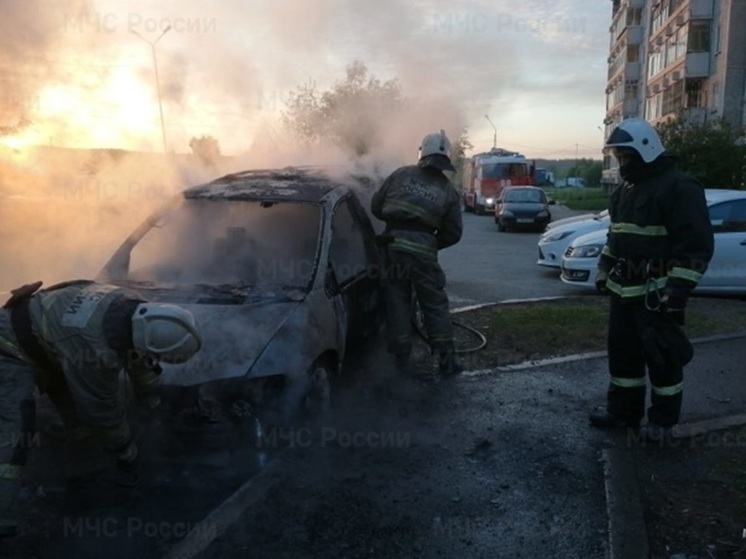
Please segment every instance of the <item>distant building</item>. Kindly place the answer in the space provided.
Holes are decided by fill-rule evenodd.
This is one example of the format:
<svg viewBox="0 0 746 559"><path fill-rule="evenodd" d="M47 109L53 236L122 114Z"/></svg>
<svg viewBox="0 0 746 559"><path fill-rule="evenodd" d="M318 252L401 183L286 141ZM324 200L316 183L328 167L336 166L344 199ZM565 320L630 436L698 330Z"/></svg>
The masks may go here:
<svg viewBox="0 0 746 559"><path fill-rule="evenodd" d="M655 124L669 120L682 110L687 118L702 122L723 117L736 127L746 127L744 112L746 82L746 0L612 0L612 17L606 95L605 138L623 118L642 117ZM605 157L602 182L613 185L619 181L618 168L613 158Z"/></svg>

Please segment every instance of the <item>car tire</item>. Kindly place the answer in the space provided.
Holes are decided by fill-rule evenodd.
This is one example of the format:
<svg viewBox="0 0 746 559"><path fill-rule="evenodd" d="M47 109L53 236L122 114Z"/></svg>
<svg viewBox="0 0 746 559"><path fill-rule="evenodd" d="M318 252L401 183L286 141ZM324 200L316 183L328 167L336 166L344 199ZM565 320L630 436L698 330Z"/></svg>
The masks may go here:
<svg viewBox="0 0 746 559"><path fill-rule="evenodd" d="M309 369L304 378L291 379L286 378L280 391L274 398L263 407L262 422L267 429L278 428L292 428L299 425L316 423L328 412L331 406L331 380L335 375L336 370L327 360L319 359Z"/></svg>
<svg viewBox="0 0 746 559"><path fill-rule="evenodd" d="M322 417L328 413L331 407L331 380L334 375L334 369L324 361L317 361L308 372L310 384L309 389L303 400L303 406L302 413L307 419L316 420Z"/></svg>

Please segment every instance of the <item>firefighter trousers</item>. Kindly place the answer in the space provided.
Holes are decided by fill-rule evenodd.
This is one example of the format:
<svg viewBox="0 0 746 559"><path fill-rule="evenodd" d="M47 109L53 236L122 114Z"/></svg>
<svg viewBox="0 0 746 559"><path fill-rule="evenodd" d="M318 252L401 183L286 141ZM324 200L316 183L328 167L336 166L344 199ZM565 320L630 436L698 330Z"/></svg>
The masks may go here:
<svg viewBox="0 0 746 559"><path fill-rule="evenodd" d="M645 415L646 397L646 369L651 385L651 396L647 416L649 422L668 428L678 423L682 404L683 366L680 358L674 350L662 350L655 344L656 326L660 324L661 314L647 309L642 301L628 302L611 295L608 331L608 361L610 380L607 397L607 411L631 422L640 422Z"/></svg>
<svg viewBox="0 0 746 559"><path fill-rule="evenodd" d="M22 361L8 356L0 355L0 530L4 530L6 525L14 523L16 503L20 487L20 476L30 448L36 440L34 431L35 403L34 391L35 387L34 368Z"/></svg>
<svg viewBox="0 0 746 559"><path fill-rule="evenodd" d="M386 248L385 280L387 320L388 352L397 355L409 355L412 347L412 293L416 294L419 305L424 317L424 322L429 344L433 350L440 353L453 351L453 329L448 297L444 290L446 281L445 275L436 259L430 260L400 251Z"/></svg>

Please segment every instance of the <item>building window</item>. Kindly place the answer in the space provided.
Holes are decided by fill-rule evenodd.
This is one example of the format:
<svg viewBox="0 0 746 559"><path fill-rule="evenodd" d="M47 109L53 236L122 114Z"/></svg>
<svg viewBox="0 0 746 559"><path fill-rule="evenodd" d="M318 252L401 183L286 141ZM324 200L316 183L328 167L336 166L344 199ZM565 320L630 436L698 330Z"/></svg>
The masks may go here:
<svg viewBox="0 0 746 559"><path fill-rule="evenodd" d="M688 26L683 26L678 29L675 35L676 41L675 58L678 59L686 54L687 46Z"/></svg>
<svg viewBox="0 0 746 559"><path fill-rule="evenodd" d="M629 9L627 13L627 26L637 26L641 25L642 19L642 8L635 8L633 9Z"/></svg>
<svg viewBox="0 0 746 559"><path fill-rule="evenodd" d="M632 63L639 62L640 56L639 45L628 45L626 51L627 49L627 62Z"/></svg>
<svg viewBox="0 0 746 559"><path fill-rule="evenodd" d="M710 25L709 21L694 21L690 23L689 28L687 46L687 52L708 52L710 49Z"/></svg>
<svg viewBox="0 0 746 559"><path fill-rule="evenodd" d="M628 80L625 84L625 99L637 99L638 95L639 87L639 80Z"/></svg>
<svg viewBox="0 0 746 559"><path fill-rule="evenodd" d="M685 107L690 108L706 107L706 93L704 89L704 79L700 78L690 78L685 81Z"/></svg>

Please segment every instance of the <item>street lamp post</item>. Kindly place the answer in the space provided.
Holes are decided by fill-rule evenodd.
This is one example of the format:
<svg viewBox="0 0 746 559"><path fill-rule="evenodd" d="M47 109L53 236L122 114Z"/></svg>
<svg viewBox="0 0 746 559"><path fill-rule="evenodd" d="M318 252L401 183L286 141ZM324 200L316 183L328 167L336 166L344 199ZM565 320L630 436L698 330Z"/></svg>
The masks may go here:
<svg viewBox="0 0 746 559"><path fill-rule="evenodd" d="M496 148L496 139L497 133L496 128L492 121L491 120L488 115L485 115L485 117L491 125L492 126L494 131L493 140L493 149Z"/></svg>
<svg viewBox="0 0 746 559"><path fill-rule="evenodd" d="M167 153L167 145L165 127L162 105L162 100L160 88L157 61L155 47L156 43L172 28L169 24L162 32L155 41L150 42L134 30L130 31L147 43L151 48L152 57L153 61L159 109L164 153Z"/></svg>

